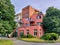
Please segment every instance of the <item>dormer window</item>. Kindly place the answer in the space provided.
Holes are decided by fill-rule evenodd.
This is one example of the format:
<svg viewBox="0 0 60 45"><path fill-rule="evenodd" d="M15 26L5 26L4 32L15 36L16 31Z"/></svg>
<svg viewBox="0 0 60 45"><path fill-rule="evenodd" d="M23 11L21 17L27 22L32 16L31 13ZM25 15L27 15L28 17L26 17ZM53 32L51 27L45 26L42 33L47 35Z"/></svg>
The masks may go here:
<svg viewBox="0 0 60 45"><path fill-rule="evenodd" d="M41 15L40 17L38 14L37 19L41 19Z"/></svg>

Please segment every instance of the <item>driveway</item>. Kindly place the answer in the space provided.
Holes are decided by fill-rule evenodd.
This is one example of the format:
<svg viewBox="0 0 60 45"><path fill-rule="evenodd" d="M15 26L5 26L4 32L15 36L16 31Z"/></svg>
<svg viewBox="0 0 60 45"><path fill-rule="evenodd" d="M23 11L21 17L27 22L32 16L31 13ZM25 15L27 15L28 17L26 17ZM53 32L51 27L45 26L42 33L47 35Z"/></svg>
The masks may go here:
<svg viewBox="0 0 60 45"><path fill-rule="evenodd" d="M4 37L6 38L3 37L1 38L0 39L11 39L14 43L14 45L60 45L60 43L38 43L26 42L19 40L18 40L15 38L8 38Z"/></svg>

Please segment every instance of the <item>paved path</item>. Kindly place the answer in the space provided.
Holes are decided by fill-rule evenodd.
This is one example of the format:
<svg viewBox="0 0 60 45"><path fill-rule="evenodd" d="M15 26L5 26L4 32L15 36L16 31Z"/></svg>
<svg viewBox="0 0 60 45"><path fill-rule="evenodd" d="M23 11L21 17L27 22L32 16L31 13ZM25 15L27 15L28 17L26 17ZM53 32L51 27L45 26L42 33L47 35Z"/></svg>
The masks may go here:
<svg viewBox="0 0 60 45"><path fill-rule="evenodd" d="M15 44L13 45L60 45L60 43L35 43L27 42L16 40L18 41L14 41Z"/></svg>
<svg viewBox="0 0 60 45"><path fill-rule="evenodd" d="M14 45L60 45L60 43L38 43L26 42L19 40L13 39L14 43Z"/></svg>
<svg viewBox="0 0 60 45"><path fill-rule="evenodd" d="M26 42L19 40L18 40L15 38L0 38L1 39L11 39L14 43L14 45L60 45L60 43L38 43Z"/></svg>

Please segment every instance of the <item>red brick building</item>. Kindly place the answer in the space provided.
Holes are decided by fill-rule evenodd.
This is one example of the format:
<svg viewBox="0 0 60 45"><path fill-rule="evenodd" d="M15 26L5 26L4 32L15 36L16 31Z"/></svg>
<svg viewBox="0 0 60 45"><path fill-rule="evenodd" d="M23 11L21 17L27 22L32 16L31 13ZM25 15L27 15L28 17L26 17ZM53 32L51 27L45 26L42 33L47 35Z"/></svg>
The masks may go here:
<svg viewBox="0 0 60 45"><path fill-rule="evenodd" d="M38 10L31 7L32 6L28 6L22 9L22 18L19 23L20 23L20 27L18 29L18 36L21 36L22 33L24 33L24 35L30 34L37 37L41 37L44 33L43 25L42 25L44 14Z"/></svg>

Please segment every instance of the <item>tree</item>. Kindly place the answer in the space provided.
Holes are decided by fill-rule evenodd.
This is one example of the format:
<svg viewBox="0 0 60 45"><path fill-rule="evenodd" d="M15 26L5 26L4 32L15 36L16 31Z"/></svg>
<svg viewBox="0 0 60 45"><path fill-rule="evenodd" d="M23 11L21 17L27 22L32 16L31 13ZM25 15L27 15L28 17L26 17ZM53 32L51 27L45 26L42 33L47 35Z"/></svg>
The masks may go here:
<svg viewBox="0 0 60 45"><path fill-rule="evenodd" d="M4 32L6 33L6 31L9 32L13 31L15 27L15 22L14 23L15 11L14 11L14 6L11 3L10 0L0 0L0 31L1 33ZM3 29L4 31L2 31ZM1 32L2 31L2 32Z"/></svg>
<svg viewBox="0 0 60 45"><path fill-rule="evenodd" d="M45 32L48 33L54 32L60 34L60 10L53 7L49 7L46 11L46 15L43 20L43 24L45 29Z"/></svg>

